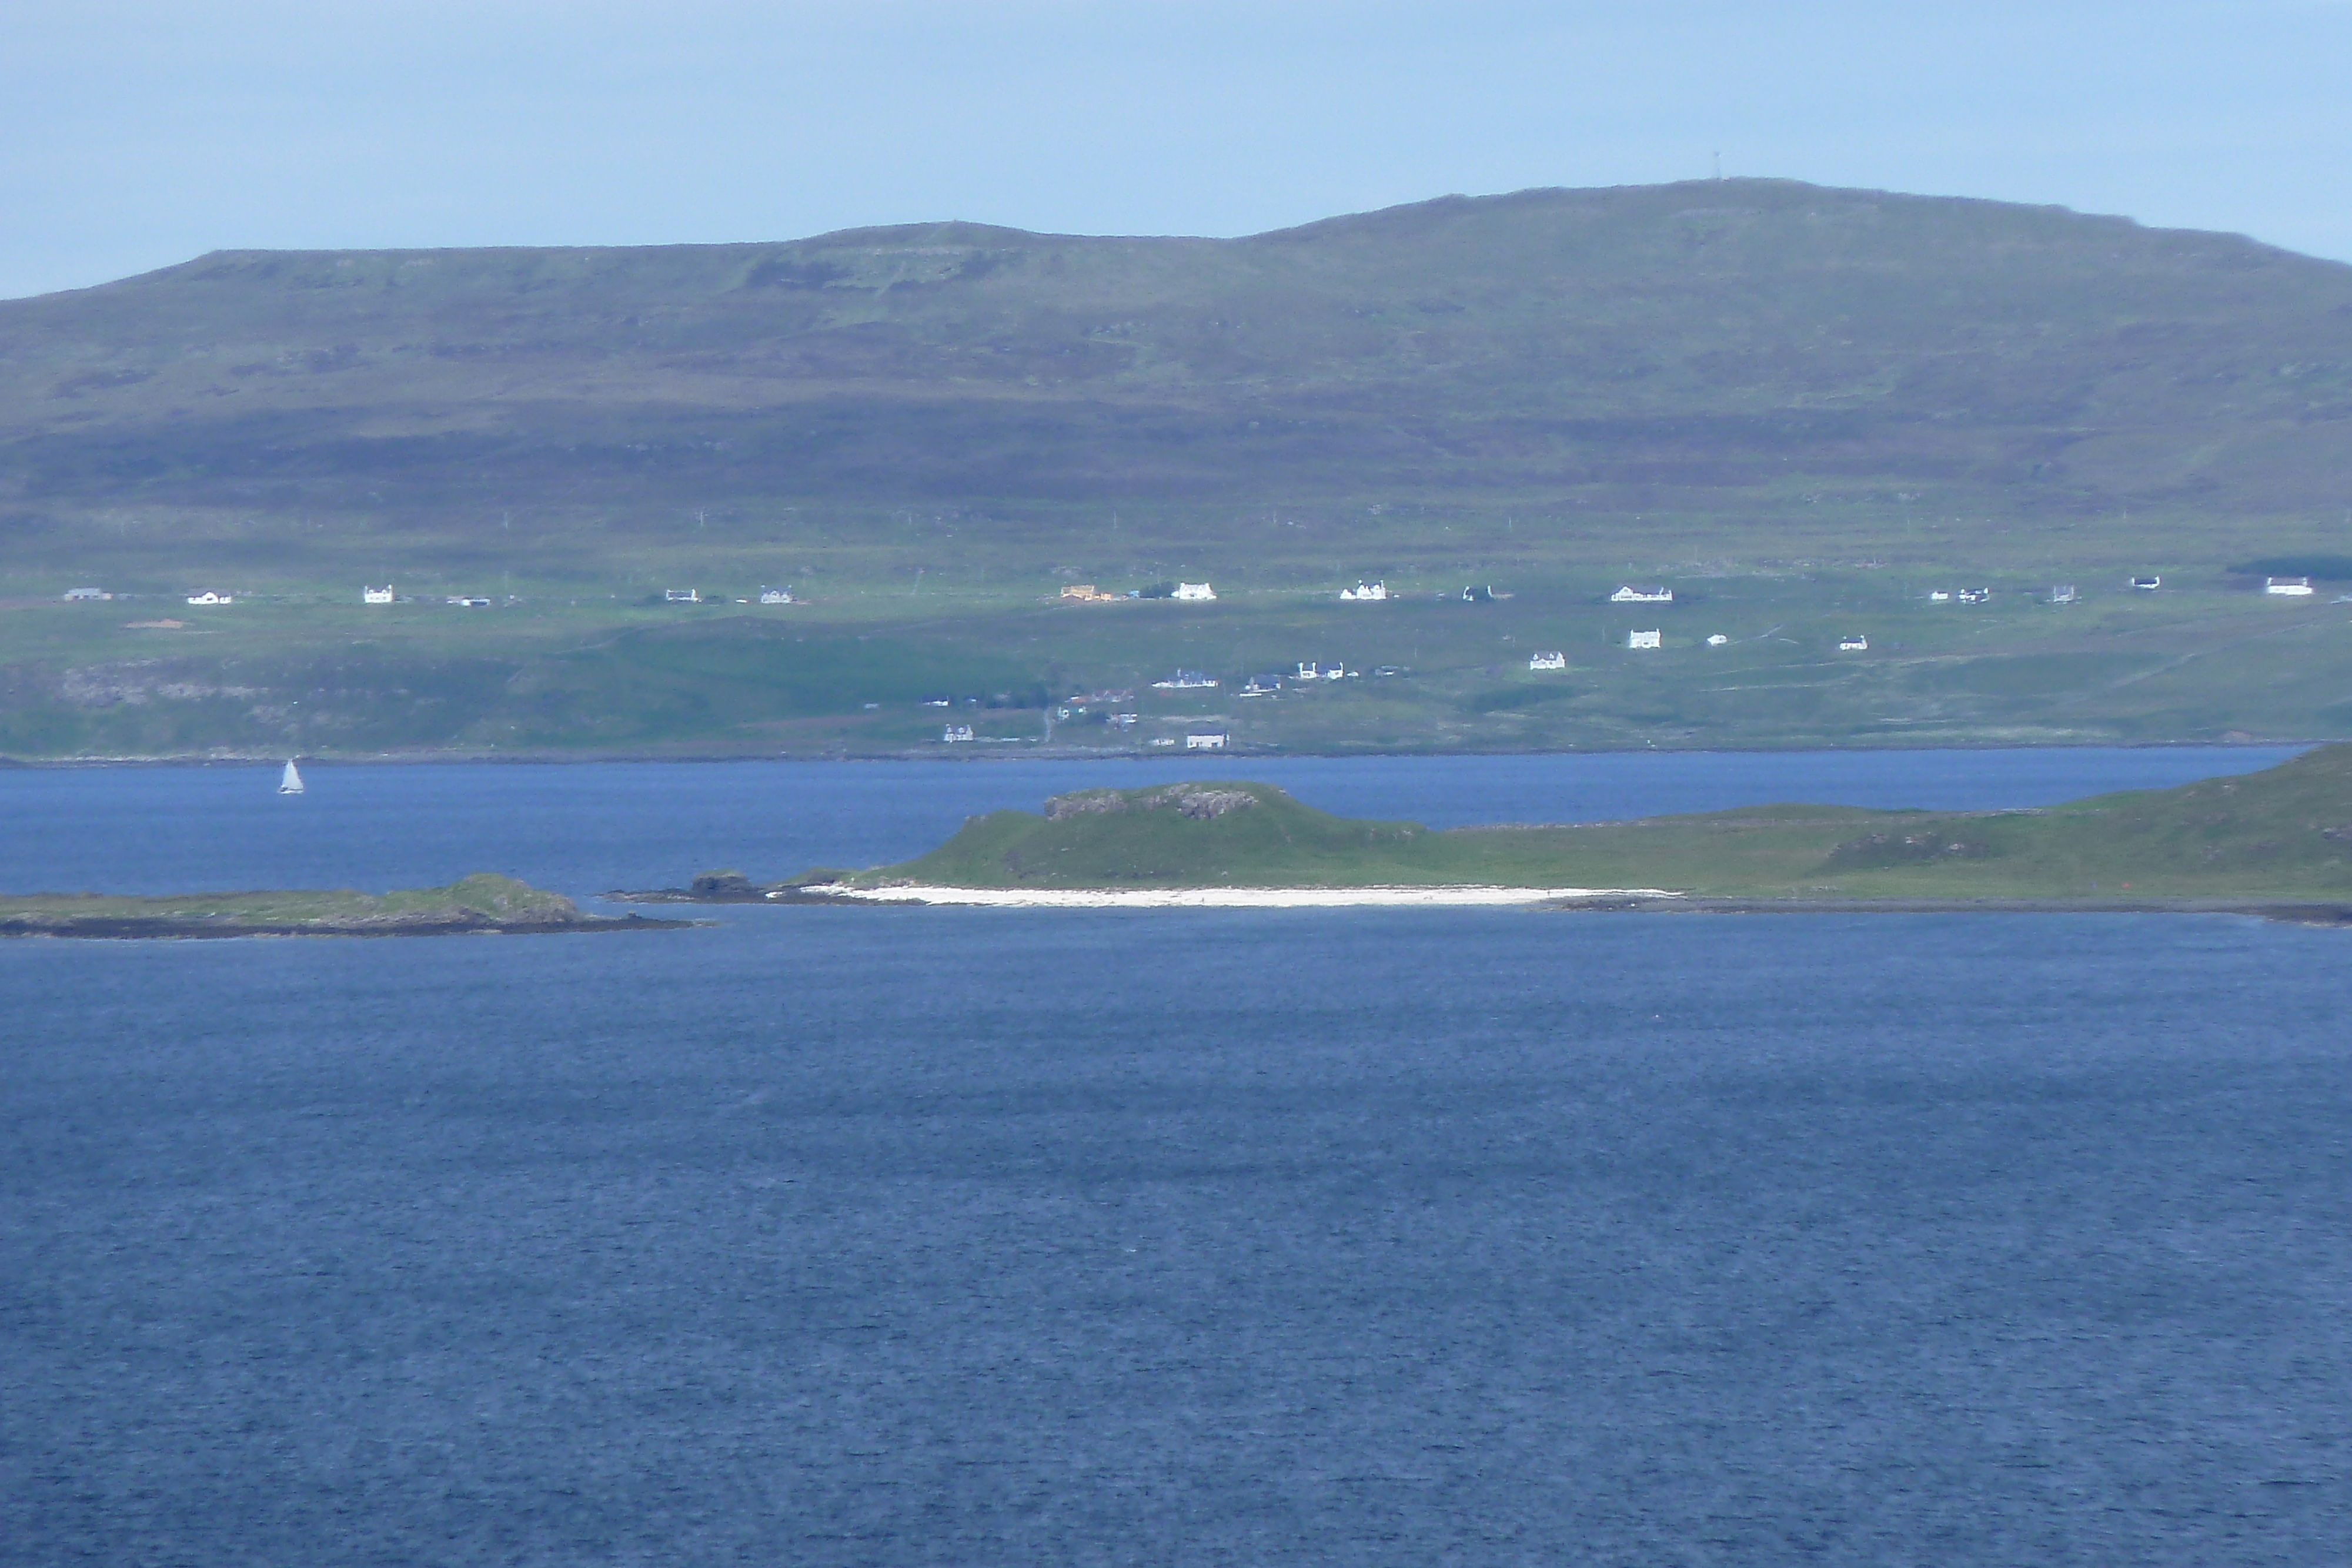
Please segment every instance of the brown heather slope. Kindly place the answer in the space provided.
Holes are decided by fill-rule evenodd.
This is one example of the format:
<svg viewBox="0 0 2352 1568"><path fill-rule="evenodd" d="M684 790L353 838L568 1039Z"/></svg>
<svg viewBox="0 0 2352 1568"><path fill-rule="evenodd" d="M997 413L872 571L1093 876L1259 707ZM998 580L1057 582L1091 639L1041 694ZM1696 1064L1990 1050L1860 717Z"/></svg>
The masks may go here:
<svg viewBox="0 0 2352 1568"><path fill-rule="evenodd" d="M971 517L959 548L983 554L1012 513L1126 501L1207 510L1262 503L1338 508L1424 502L1656 513L1802 507L1819 487L1892 497L1932 486L1940 501L2030 517L2166 506L2231 517L2339 513L2352 484L2352 269L2223 235L2161 230L2055 209L1742 180L1433 201L1234 241L1043 235L961 223L859 230L785 244L620 248L220 254L100 287L0 304L0 538L86 560L159 507L205 517L250 550L313 551L463 522L486 556L532 554L592 512L623 531L755 526L751 512L793 503L953 505Z"/></svg>

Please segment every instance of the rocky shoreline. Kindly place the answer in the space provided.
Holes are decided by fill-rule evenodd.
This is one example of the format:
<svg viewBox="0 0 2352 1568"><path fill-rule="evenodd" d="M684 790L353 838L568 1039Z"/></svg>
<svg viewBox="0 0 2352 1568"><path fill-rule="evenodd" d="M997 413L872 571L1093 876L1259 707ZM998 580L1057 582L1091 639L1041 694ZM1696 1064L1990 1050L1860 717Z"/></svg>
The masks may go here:
<svg viewBox="0 0 2352 1568"><path fill-rule="evenodd" d="M688 928L698 923L631 915L620 917L584 917L572 921L500 922L486 920L438 922L346 922L242 923L193 919L89 916L49 920L0 919L0 937L104 939L211 939L241 937L324 936L374 937L480 935L536 935Z"/></svg>
<svg viewBox="0 0 2352 1568"><path fill-rule="evenodd" d="M495 873L478 873L448 886L370 894L351 891L266 891L173 895L38 894L0 895L0 937L121 939L211 939L250 936L402 936L565 934L687 928L695 922L628 915L619 917L585 914L570 899Z"/></svg>

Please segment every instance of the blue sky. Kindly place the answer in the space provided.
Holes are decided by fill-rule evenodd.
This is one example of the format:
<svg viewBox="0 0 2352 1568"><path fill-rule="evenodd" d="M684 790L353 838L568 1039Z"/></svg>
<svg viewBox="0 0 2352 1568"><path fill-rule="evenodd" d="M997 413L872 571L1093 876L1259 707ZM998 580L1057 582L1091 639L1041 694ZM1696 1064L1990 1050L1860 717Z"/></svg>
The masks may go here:
<svg viewBox="0 0 2352 1568"><path fill-rule="evenodd" d="M1780 3L1330 4L1321 0L1030 0L823 3L282 0L78 0L70 6L9 0L0 9L0 298L88 285L222 248L626 244L781 239L854 225L955 217L1062 232L1235 235L1445 193L1656 182L1725 172L2063 204L2168 225L2231 229L2305 252L2352 260L2352 0L1925 5Z"/></svg>

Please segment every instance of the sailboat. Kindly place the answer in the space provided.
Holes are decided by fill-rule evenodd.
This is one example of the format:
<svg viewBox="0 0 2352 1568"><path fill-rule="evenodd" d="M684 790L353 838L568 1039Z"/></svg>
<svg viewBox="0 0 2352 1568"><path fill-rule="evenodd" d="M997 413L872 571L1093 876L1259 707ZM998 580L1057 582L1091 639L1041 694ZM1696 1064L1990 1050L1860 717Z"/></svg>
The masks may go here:
<svg viewBox="0 0 2352 1568"><path fill-rule="evenodd" d="M278 792L283 795L299 795L304 793L305 786L293 759L289 758L285 765Z"/></svg>

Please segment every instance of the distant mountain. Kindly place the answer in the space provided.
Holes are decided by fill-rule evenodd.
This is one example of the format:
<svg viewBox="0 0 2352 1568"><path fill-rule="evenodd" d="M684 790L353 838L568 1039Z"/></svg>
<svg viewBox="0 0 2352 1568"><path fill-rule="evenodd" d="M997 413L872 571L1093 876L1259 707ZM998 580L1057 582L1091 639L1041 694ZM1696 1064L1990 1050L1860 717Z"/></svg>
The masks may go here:
<svg viewBox="0 0 2352 1568"><path fill-rule="evenodd" d="M1784 497L1813 485L1934 485L2054 511L2141 500L2245 516L2343 507L2352 497L2352 269L2220 234L2154 230L2059 209L1740 180L1434 201L1236 240L1054 236L961 223L859 230L785 244L582 249L221 253L104 287L0 304L0 528L74 530L101 509L138 501L380 520L383 527L459 507L637 507L809 500L1019 507L1143 499L1201 505L1591 497L1610 505Z"/></svg>

